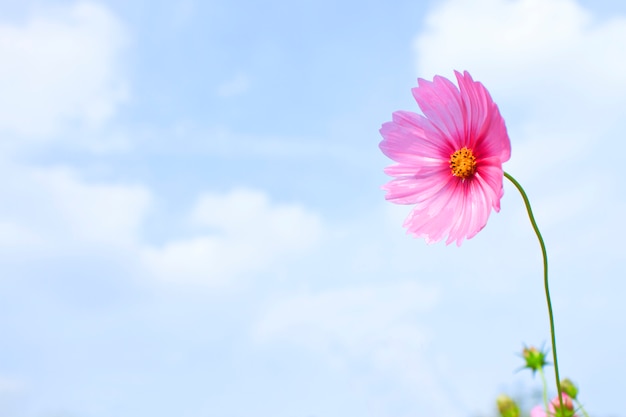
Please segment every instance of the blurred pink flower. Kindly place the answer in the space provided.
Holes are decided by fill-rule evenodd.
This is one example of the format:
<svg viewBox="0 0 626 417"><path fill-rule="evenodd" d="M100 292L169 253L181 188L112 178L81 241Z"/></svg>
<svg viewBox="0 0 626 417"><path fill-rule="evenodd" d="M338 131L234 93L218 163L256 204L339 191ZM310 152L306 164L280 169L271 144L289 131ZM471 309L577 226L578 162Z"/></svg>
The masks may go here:
<svg viewBox="0 0 626 417"><path fill-rule="evenodd" d="M547 416L544 407L540 405L536 406L531 410L530 417L576 417L576 414L574 414L574 408L572 399L566 394L562 393L564 412L556 413L554 411L560 407L558 396L551 400L548 406L549 411Z"/></svg>
<svg viewBox="0 0 626 417"><path fill-rule="evenodd" d="M473 80L468 72L455 72L459 88L446 78L437 75L432 82L418 78L418 87L411 90L424 116L403 110L393 113L392 121L382 125L380 132L383 137L380 146L382 152L397 163L385 169L385 173L395 178L383 187L387 192L385 198L397 204L413 204L414 208L404 222L407 232L417 237L424 237L428 243L436 242L447 236L446 245L454 241L460 246L464 238L472 238L485 226L492 208L498 212L500 208L500 200L503 194L503 174L502 163L510 158L510 143L505 124L497 106L484 86Z"/></svg>

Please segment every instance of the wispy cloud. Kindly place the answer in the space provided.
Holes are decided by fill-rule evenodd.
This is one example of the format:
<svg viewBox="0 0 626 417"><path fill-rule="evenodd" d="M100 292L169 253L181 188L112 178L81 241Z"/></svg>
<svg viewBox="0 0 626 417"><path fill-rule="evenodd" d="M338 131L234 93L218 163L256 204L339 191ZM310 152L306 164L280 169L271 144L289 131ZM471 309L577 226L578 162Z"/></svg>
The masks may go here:
<svg viewBox="0 0 626 417"><path fill-rule="evenodd" d="M558 122L560 127L571 122L573 117L586 117L587 120L576 119L578 124L595 117L605 122L622 114L614 105L626 101L626 57L622 52L626 47L626 19L619 17L601 20L573 0L521 0L515 1L493 0L449 0L434 8L426 18L426 29L413 40L419 76L428 78L436 74L449 74L452 69L468 70L487 85L497 99L528 106L521 109L521 115L530 115L546 124Z"/></svg>
<svg viewBox="0 0 626 417"><path fill-rule="evenodd" d="M433 331L422 317L429 314L439 302L439 292L437 288L408 281L336 289L315 293L306 292L275 301L261 317L254 330L254 336L258 343L287 343L309 350L325 357L329 362L367 369L367 373L372 372L390 377L399 390L409 389L415 402L420 403L420 409L438 410L447 415L458 413L449 403L446 393L437 376L437 365L428 359L432 353L429 348ZM371 397L385 397L373 387L369 387Z"/></svg>
<svg viewBox="0 0 626 417"><path fill-rule="evenodd" d="M73 170L66 167L40 168L4 165L2 170L3 176L14 178L11 185L4 183L0 186L0 192L5 202L0 208L0 216L3 220L2 235L1 241L6 245L13 246L15 250L30 242L28 250L33 255L40 250L44 251L61 252L87 244L123 248L134 247L139 240L140 227L150 203L151 193L147 188L140 185L117 184L110 182L89 182L84 180Z"/></svg>
<svg viewBox="0 0 626 417"><path fill-rule="evenodd" d="M264 192L245 189L236 189L226 194L216 194L208 193L201 195L190 213L190 222L197 234L194 238L174 239L161 246L148 246L142 249L142 261L145 267L158 280L181 285L222 286L246 273L265 271L277 262L284 263L292 257L315 246L324 233L324 227L318 215L297 204L273 203Z"/></svg>
<svg viewBox="0 0 626 417"><path fill-rule="evenodd" d="M73 123L89 127L99 126L112 117L118 107L128 96L127 84L120 73L122 53L129 41L129 35L121 22L105 8L95 3L79 2L67 8L57 8L51 15L34 15L21 24L0 24L0 54L4 63L0 68L0 127L5 133L49 139L61 129Z"/></svg>

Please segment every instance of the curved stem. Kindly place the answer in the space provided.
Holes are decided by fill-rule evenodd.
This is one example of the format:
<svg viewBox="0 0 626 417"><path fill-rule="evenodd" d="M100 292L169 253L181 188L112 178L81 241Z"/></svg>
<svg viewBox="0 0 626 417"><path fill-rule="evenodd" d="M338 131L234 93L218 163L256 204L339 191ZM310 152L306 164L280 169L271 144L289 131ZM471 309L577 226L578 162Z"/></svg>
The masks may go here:
<svg viewBox="0 0 626 417"><path fill-rule="evenodd" d="M563 405L562 392L560 384L555 331L554 320L551 299L549 290L548 273L548 264L547 253L544 241L534 218L529 200L523 188L511 175L504 171L504 176L511 181L520 193L523 199L533 228L540 244L543 258L544 280L544 284L547 304L550 324L552 346L552 350L554 361L555 375L560 409L563 410Z"/></svg>

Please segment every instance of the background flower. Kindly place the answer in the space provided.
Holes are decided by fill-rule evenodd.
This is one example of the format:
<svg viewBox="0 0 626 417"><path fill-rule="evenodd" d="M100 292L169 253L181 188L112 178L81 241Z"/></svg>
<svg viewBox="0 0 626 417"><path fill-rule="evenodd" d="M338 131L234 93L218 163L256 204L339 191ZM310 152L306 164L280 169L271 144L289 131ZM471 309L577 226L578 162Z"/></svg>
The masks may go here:
<svg viewBox="0 0 626 417"><path fill-rule="evenodd" d="M560 408L558 397L553 398L548 407L549 409L548 416L564 417L576 417L572 400L567 394L563 393L562 395L563 401L563 405L564 411L555 414L555 410ZM530 417L547 417L546 413L542 405L538 405L531 410Z"/></svg>

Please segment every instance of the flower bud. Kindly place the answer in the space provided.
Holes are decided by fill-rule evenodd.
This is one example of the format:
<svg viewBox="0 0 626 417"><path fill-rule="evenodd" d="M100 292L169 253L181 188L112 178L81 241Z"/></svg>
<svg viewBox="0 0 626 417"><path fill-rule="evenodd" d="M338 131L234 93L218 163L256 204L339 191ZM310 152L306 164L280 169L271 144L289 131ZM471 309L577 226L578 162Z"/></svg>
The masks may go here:
<svg viewBox="0 0 626 417"><path fill-rule="evenodd" d="M560 385L561 387L562 392L566 394L573 399L577 399L578 389L576 386L571 380L566 378L562 380Z"/></svg>
<svg viewBox="0 0 626 417"><path fill-rule="evenodd" d="M507 395L502 394L497 397L496 401L499 412L501 417L519 417L521 413L519 408L515 401Z"/></svg>
<svg viewBox="0 0 626 417"><path fill-rule="evenodd" d="M554 398L551 402L550 406L552 413L555 417L574 417L574 407L572 399L567 393L562 393L562 400L563 406L561 409L560 402L558 396Z"/></svg>
<svg viewBox="0 0 626 417"><path fill-rule="evenodd" d="M525 367L532 370L533 374L537 371L542 369L547 363L545 359L546 359L546 353L540 351L534 347L529 348L525 347L522 352L522 356L525 360L526 364Z"/></svg>

